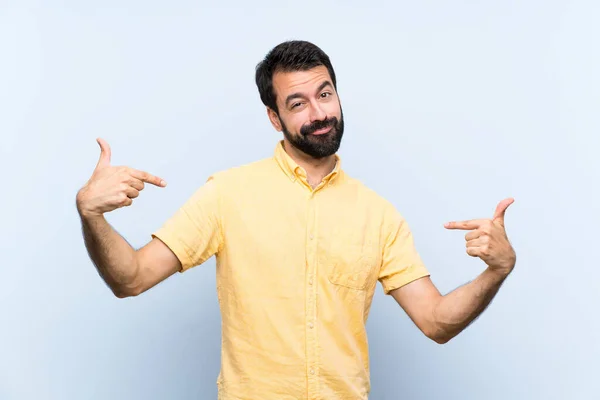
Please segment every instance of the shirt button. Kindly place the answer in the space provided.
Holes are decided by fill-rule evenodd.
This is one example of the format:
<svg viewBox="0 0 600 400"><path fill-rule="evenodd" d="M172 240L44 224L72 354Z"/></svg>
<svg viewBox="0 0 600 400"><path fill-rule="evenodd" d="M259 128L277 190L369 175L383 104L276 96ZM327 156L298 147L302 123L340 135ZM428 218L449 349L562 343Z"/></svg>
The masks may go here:
<svg viewBox="0 0 600 400"><path fill-rule="evenodd" d="M311 330L314 326L312 322L310 324L309 322L309 327Z"/></svg>
<svg viewBox="0 0 600 400"><path fill-rule="evenodd" d="M311 240L314 238L313 234L310 234L309 237Z"/></svg>
<svg viewBox="0 0 600 400"><path fill-rule="evenodd" d="M314 369L310 369L310 374L312 375L316 374L315 373Z"/></svg>
<svg viewBox="0 0 600 400"><path fill-rule="evenodd" d="M312 276L309 280L309 285L312 285L313 284L313 280Z"/></svg>

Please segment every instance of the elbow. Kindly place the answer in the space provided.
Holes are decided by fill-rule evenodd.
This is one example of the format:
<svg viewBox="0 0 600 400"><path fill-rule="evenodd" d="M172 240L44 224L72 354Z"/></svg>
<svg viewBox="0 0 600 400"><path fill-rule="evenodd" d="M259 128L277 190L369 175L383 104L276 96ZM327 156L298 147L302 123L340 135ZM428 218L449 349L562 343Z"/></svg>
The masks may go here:
<svg viewBox="0 0 600 400"><path fill-rule="evenodd" d="M135 297L141 294L146 290L144 287L144 282L136 276L131 278L119 281L115 280L110 280L106 281L108 286L114 295L116 297L120 299Z"/></svg>
<svg viewBox="0 0 600 400"><path fill-rule="evenodd" d="M447 343L456 335L453 335L438 327L427 330L423 333L430 339L436 343L442 345Z"/></svg>
<svg viewBox="0 0 600 400"><path fill-rule="evenodd" d="M136 295L131 294L131 293L120 290L113 290L113 294L116 295L114 296L120 299L124 299L129 297L133 297Z"/></svg>
<svg viewBox="0 0 600 400"><path fill-rule="evenodd" d="M135 287L113 286L115 287L110 287L111 290L115 297L122 299L139 296L143 291L140 287Z"/></svg>
<svg viewBox="0 0 600 400"><path fill-rule="evenodd" d="M447 343L455 337L458 333L453 325L445 323L440 320L436 314L437 307L432 308L431 318L427 322L426 326L424 327L423 332L427 337L436 343L442 345Z"/></svg>
<svg viewBox="0 0 600 400"><path fill-rule="evenodd" d="M431 341L432 340L438 344L442 345L447 343L453 338L450 336L444 336L440 335L438 336L430 337Z"/></svg>

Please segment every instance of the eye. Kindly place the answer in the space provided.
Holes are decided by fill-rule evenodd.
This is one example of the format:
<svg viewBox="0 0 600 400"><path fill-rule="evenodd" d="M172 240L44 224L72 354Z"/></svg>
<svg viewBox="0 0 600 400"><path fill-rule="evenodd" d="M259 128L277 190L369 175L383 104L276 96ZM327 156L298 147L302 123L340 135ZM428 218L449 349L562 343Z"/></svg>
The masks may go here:
<svg viewBox="0 0 600 400"><path fill-rule="evenodd" d="M325 98L330 96L332 94L329 92L324 92L322 93L321 94L321 98Z"/></svg>
<svg viewBox="0 0 600 400"><path fill-rule="evenodd" d="M295 103L292 105L292 109L293 109L301 105L301 103Z"/></svg>

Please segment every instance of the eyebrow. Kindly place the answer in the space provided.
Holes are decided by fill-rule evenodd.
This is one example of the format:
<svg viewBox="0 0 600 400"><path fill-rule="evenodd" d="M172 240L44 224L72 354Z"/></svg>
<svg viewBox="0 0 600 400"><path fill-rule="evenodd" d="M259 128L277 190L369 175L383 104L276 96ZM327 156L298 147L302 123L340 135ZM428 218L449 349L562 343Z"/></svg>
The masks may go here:
<svg viewBox="0 0 600 400"><path fill-rule="evenodd" d="M288 105L290 101L296 98L302 98L305 96L301 93L297 92L287 96L285 103L287 105ZM326 80L318 87L317 92L317 93L321 91L328 86L333 87L333 86L330 81Z"/></svg>

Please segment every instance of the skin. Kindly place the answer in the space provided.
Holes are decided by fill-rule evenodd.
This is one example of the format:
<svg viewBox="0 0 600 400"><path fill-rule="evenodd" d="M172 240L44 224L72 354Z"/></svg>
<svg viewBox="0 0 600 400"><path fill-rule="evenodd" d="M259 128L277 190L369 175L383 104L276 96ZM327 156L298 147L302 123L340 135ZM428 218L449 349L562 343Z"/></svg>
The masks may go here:
<svg viewBox="0 0 600 400"><path fill-rule="evenodd" d="M509 205L513 203L514 199L505 199L499 203L492 219L483 219L446 223L445 228L470 231L465 235L467 255L482 259L487 267L477 278L447 294L442 296L429 277L419 279L391 292L393 297L425 335L440 344L446 343L460 333L484 311L497 293L502 284L515 267L516 255L507 237L504 224L505 212Z"/></svg>
<svg viewBox="0 0 600 400"><path fill-rule="evenodd" d="M81 220L86 248L100 275L117 297L137 296L169 277L182 268L180 262L167 246L158 239L153 239L139 250L135 249L105 221L104 214L120 207L130 206L148 182L161 188L167 185L163 180L146 172L126 167L111 166L111 149L106 141L98 139L101 150L100 159L90 179L78 193L76 201ZM461 332L485 310L515 266L516 256L507 236L504 222L506 210L514 200L506 199L499 203L492 218L449 222L444 226L450 230L465 230L466 251L469 256L481 258L487 268L474 280L445 295L441 294L429 277L421 278L391 292L392 296L422 332L437 343L446 343ZM288 135L300 135L301 127L333 117L343 119L339 98L332 85L323 85L331 81L326 67L318 67L308 71L276 73L272 79L277 99L278 111L267 108L268 118L279 133L286 128ZM294 147L288 138L284 136L284 149L307 173L309 184L315 188L335 167L335 154L315 158ZM291 94L296 94L290 101L286 101ZM328 140L323 136L314 140Z"/></svg>
<svg viewBox="0 0 600 400"><path fill-rule="evenodd" d="M275 130L282 132L284 123L291 135L298 135L302 126L336 116L339 121L342 117L339 98L332 85L322 86L328 82L332 82L326 67L320 66L310 70L287 73L275 73L273 77L273 86L277 95L277 102L279 114L270 108L266 109L268 116ZM306 171L309 184L314 188L335 168L335 154L322 158L314 158L294 147L288 138L284 136L284 146L286 151L295 162ZM289 96L294 94L300 95L287 100Z"/></svg>
<svg viewBox="0 0 600 400"><path fill-rule="evenodd" d="M116 296L120 298L139 295L175 273L181 269L181 263L171 250L160 240L154 239L137 251L116 231L106 221L104 214L122 207L130 206L144 188L146 183L165 188L166 182L162 179L148 173L127 167L117 167L110 164L111 150L107 142L102 139L97 139L101 151L99 160L93 173L88 181L78 192L76 198L77 208L81 219L84 241L89 255L100 275Z"/></svg>

